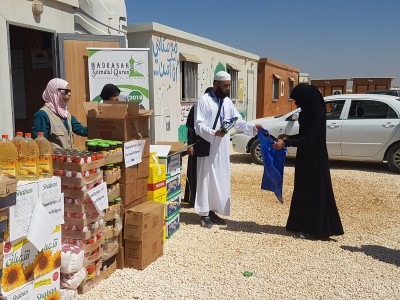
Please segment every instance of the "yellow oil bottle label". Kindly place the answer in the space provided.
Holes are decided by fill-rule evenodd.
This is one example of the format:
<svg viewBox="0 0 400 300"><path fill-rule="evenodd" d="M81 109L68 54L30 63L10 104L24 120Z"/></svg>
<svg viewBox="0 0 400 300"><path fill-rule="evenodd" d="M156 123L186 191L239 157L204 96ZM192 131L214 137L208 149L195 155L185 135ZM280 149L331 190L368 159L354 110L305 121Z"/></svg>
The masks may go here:
<svg viewBox="0 0 400 300"><path fill-rule="evenodd" d="M51 175L52 171L52 157L48 156L44 156L40 158L39 159L39 173L45 175L47 175L45 174Z"/></svg>
<svg viewBox="0 0 400 300"><path fill-rule="evenodd" d="M10 162L0 166L0 173L3 173L14 176L17 176L17 166L16 162Z"/></svg>
<svg viewBox="0 0 400 300"><path fill-rule="evenodd" d="M37 162L36 158L31 158L33 159L27 159L23 161L20 167L20 174L24 176L36 176L37 174Z"/></svg>

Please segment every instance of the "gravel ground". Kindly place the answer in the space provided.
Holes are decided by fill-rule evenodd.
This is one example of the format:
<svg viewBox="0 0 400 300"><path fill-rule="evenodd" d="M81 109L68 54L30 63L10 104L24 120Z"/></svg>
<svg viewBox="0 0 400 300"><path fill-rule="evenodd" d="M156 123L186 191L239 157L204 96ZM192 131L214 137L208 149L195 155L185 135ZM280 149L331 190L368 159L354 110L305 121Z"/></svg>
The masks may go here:
<svg viewBox="0 0 400 300"><path fill-rule="evenodd" d="M280 204L272 193L260 190L263 167L251 163L250 155L231 154L232 212L225 226L215 226L211 229L205 229L198 226L199 218L192 209L184 208L181 214L181 228L170 240L165 241L164 256L142 271L131 269L119 270L78 299L363 299L400 299L400 180L400 176L389 172L385 164L376 164L341 162L331 162L331 172L336 199L344 228L345 234L330 241L315 241L298 239L284 229L289 210L291 195L293 188L294 160L287 160L284 181L284 205ZM244 277L243 271L252 271L254 276Z"/></svg>

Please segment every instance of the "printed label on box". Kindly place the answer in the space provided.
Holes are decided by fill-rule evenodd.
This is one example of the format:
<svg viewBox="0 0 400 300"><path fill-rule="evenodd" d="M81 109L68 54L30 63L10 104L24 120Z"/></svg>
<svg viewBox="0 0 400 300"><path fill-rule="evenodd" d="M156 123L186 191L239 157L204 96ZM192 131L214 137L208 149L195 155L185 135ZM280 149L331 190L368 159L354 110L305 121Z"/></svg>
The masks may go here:
<svg viewBox="0 0 400 300"><path fill-rule="evenodd" d="M39 278L35 279L33 288L34 298L32 299L60 299L60 269L56 269L56 270L50 273Z"/></svg>
<svg viewBox="0 0 400 300"><path fill-rule="evenodd" d="M166 180L167 186L167 197L176 193L181 190L181 174L179 173L176 175L171 177Z"/></svg>
<svg viewBox="0 0 400 300"><path fill-rule="evenodd" d="M146 142L145 140L133 140L124 143L124 156L125 166L126 168L137 164L141 162L142 160L142 155L144 146Z"/></svg>
<svg viewBox="0 0 400 300"><path fill-rule="evenodd" d="M32 216L33 208L35 203L38 198L38 187L36 182L18 182L17 188L17 192L16 205L10 207L10 240L12 241L16 240L20 238L26 237L28 231L30 220Z"/></svg>
<svg viewBox="0 0 400 300"><path fill-rule="evenodd" d="M1 282L1 289L3 295L11 292L17 288L34 279L35 256L38 252L34 245L24 238L11 242L5 242L3 250L4 257L3 262L3 274Z"/></svg>

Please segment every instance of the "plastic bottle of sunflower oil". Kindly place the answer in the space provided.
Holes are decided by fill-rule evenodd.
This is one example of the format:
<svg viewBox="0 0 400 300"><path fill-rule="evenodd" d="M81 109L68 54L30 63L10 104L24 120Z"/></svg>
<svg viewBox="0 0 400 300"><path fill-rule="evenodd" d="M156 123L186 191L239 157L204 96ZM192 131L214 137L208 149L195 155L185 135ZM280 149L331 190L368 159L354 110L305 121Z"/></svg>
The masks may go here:
<svg viewBox="0 0 400 300"><path fill-rule="evenodd" d="M36 142L32 139L31 134L32 133L25 133L25 139L27 150L27 154L23 163L22 167L23 168L19 170L23 170L23 174L26 174L26 179L24 180L38 180L39 178L39 148Z"/></svg>
<svg viewBox="0 0 400 300"><path fill-rule="evenodd" d="M20 180L27 180L29 179L25 179L25 175L22 172L21 168L24 162L25 157L27 152L27 145L25 140L23 136L23 132L18 131L15 136L12 140L13 143L17 149L18 161L18 167L17 178Z"/></svg>
<svg viewBox="0 0 400 300"><path fill-rule="evenodd" d="M51 143L44 137L44 133L42 132L38 132L38 136L35 140L35 141L39 148L39 160L38 164L39 168L39 177L42 178L48 178L53 176L53 172L52 155L53 154L52 147Z"/></svg>
<svg viewBox="0 0 400 300"><path fill-rule="evenodd" d="M8 139L8 135L7 134L3 134L1 139L0 142L0 173L2 173L8 175L14 176L16 177L18 173L18 156L17 149L13 143Z"/></svg>

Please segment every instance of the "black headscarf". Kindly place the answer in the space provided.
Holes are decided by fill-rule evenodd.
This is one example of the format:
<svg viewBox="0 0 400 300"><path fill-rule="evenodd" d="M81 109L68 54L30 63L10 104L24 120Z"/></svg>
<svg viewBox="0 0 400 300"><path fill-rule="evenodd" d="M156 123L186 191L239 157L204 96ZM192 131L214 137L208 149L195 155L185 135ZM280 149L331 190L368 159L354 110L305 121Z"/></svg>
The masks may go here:
<svg viewBox="0 0 400 300"><path fill-rule="evenodd" d="M301 112L305 115L312 115L316 113L321 107L325 107L324 99L319 90L319 89L312 85L304 84L300 84L295 87L290 95L290 98L295 100L295 104L301 108Z"/></svg>
<svg viewBox="0 0 400 300"><path fill-rule="evenodd" d="M120 94L120 90L118 87L113 84L106 84L103 88L101 92L100 96L104 101L108 101L111 97L115 95L119 95Z"/></svg>

